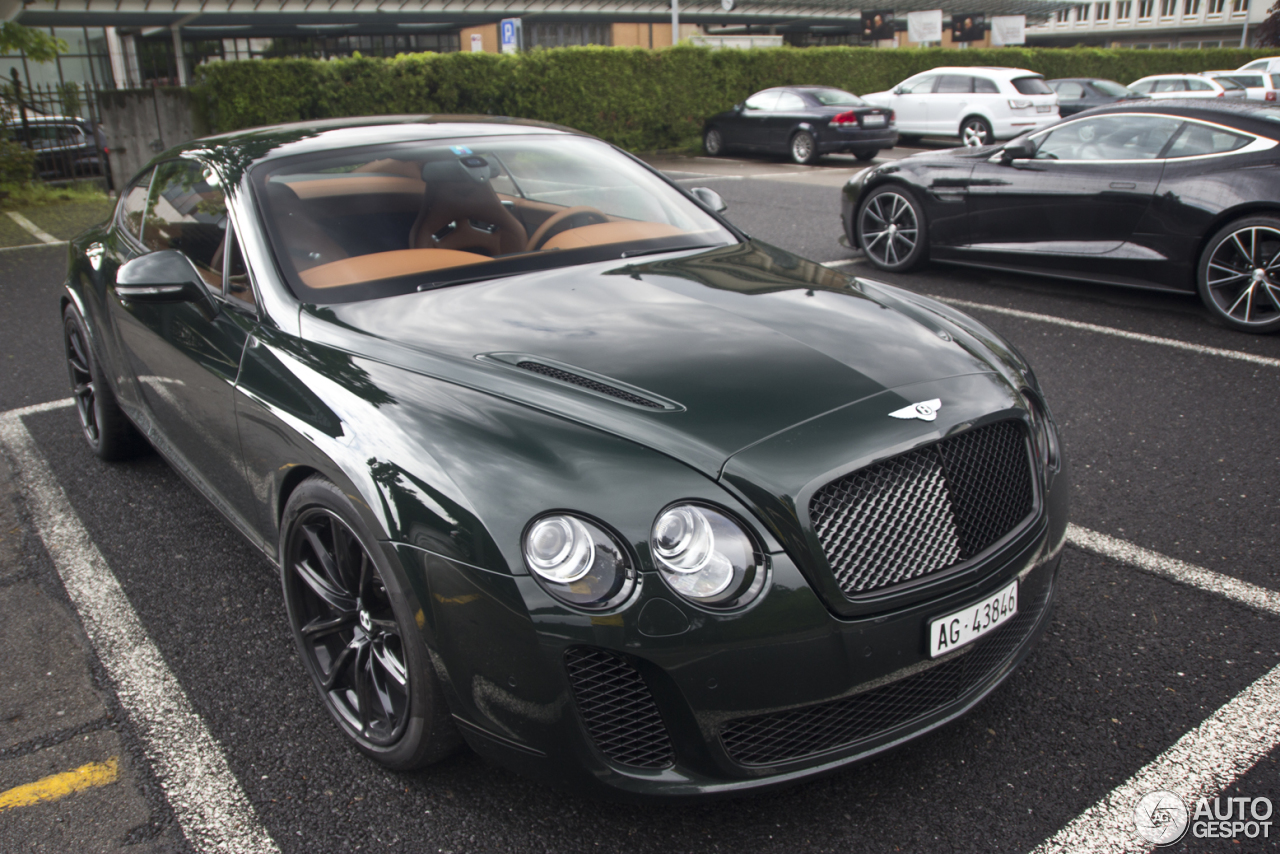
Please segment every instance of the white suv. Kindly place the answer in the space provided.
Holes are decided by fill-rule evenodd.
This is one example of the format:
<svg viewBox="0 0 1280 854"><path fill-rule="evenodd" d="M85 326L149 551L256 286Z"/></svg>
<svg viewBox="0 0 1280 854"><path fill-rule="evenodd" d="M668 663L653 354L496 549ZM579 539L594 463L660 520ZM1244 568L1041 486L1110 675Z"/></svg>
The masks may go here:
<svg viewBox="0 0 1280 854"><path fill-rule="evenodd" d="M1014 137L1031 130L1046 126L1058 120L1058 96L1047 85L1042 75L1025 69L975 66L971 67L940 67L910 77L891 90L862 96L868 103L894 110L899 136L959 136L966 146L979 146Z"/></svg>
<svg viewBox="0 0 1280 854"><path fill-rule="evenodd" d="M1214 79L1198 74L1164 74L1145 77L1131 83L1128 88L1154 99L1191 98L1245 98L1245 88L1229 78Z"/></svg>
<svg viewBox="0 0 1280 854"><path fill-rule="evenodd" d="M1280 88L1280 70L1270 72L1253 70L1255 71L1215 71L1203 72L1204 76L1220 81L1225 78L1245 88L1246 99L1273 102L1277 102L1277 92Z"/></svg>
<svg viewBox="0 0 1280 854"><path fill-rule="evenodd" d="M1238 69L1238 71L1264 71L1268 72L1275 71L1280 71L1280 57L1269 57L1250 62Z"/></svg>

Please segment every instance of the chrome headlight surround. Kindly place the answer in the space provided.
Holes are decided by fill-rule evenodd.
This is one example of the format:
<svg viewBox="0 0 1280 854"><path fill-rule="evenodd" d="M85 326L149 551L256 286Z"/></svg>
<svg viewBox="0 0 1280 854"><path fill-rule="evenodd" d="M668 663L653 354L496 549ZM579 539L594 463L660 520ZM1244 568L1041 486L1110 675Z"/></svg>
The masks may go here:
<svg viewBox="0 0 1280 854"><path fill-rule="evenodd" d="M719 508L698 502L686 501L667 506L656 518L651 529L650 546L655 565L667 586L686 601L715 610L728 610L743 607L760 597L768 581L768 559L747 527Z"/></svg>
<svg viewBox="0 0 1280 854"><path fill-rule="evenodd" d="M1040 394L1030 388L1023 388L1020 392L1029 414L1032 428L1032 443L1036 453L1036 460L1046 474L1057 471L1060 466L1060 448L1056 428L1049 413L1047 406Z"/></svg>
<svg viewBox="0 0 1280 854"><path fill-rule="evenodd" d="M556 599L574 607L590 610L607 610L626 600L634 588L637 580L636 565L619 539L599 523L587 517L571 512L553 511L536 516L526 527L522 537L522 551L526 566L539 585Z"/></svg>

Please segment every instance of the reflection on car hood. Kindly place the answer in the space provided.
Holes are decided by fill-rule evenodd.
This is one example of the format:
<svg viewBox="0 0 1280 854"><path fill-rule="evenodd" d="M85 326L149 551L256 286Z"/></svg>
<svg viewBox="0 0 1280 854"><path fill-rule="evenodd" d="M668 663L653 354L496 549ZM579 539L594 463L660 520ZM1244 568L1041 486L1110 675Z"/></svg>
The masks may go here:
<svg viewBox="0 0 1280 854"><path fill-rule="evenodd" d="M735 452L797 424L891 388L913 383L994 370L988 363L943 335L871 296L846 275L763 244L750 242L674 258L585 265L365 302L341 304L303 311L303 337L519 401L637 441L712 474ZM539 362L654 401L658 406L637 405L514 366L522 360Z"/></svg>

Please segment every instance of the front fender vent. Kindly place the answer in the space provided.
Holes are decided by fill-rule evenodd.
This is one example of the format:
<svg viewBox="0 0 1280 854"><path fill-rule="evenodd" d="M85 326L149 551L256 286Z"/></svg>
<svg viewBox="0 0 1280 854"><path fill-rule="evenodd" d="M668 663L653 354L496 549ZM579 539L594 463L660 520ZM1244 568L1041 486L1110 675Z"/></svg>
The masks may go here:
<svg viewBox="0 0 1280 854"><path fill-rule="evenodd" d="M574 385L636 405L654 409L667 409L664 405L655 401L607 384L542 363L529 360L520 360L514 365L518 368L533 372L556 380Z"/></svg>
<svg viewBox="0 0 1280 854"><path fill-rule="evenodd" d="M665 768L674 764L674 753L668 733L653 697L641 675L628 660L602 649L578 646L569 648L564 657L577 703L590 735L602 753L619 764L639 768Z"/></svg>

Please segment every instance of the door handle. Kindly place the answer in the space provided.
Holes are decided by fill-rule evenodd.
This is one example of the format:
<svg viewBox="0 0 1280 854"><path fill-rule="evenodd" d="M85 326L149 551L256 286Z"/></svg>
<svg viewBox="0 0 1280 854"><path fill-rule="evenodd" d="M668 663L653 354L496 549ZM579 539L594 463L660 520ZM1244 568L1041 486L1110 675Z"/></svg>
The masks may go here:
<svg viewBox="0 0 1280 854"><path fill-rule="evenodd" d="M1130 182L1110 182L1110 188L1119 190L1122 189L1135 189L1137 184Z"/></svg>

